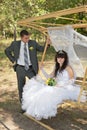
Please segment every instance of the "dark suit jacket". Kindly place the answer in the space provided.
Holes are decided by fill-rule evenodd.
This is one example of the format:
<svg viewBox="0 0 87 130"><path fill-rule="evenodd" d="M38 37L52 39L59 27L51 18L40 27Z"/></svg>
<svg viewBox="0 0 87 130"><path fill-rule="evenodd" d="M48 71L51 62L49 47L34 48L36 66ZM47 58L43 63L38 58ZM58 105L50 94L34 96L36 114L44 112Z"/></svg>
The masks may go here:
<svg viewBox="0 0 87 130"><path fill-rule="evenodd" d="M38 73L38 62L37 55L37 51L43 52L44 51L44 47L46 46L40 46L37 42L33 40L29 40L28 45L30 58L32 65L33 68L36 74ZM15 41L13 42L12 42L10 46L5 49L5 53L12 63L16 62L16 64L19 57L21 42L22 41Z"/></svg>

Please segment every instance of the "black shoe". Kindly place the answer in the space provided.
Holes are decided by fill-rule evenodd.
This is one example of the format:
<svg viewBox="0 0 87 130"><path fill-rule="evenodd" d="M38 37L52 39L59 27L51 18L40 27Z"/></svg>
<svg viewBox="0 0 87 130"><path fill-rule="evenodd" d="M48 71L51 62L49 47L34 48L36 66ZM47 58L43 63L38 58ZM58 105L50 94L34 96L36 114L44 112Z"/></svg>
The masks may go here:
<svg viewBox="0 0 87 130"><path fill-rule="evenodd" d="M26 112L25 110L21 109L20 113L22 114Z"/></svg>

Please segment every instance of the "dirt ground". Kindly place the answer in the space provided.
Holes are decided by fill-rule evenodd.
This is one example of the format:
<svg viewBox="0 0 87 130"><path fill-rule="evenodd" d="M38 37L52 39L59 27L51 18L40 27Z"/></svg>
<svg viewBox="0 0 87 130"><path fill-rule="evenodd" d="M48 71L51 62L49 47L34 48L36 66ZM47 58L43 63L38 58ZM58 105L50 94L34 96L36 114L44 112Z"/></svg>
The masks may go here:
<svg viewBox="0 0 87 130"><path fill-rule="evenodd" d="M16 74L11 67L6 61L5 64L4 69L1 65L0 68L0 130L46 130L46 128L45 128L33 121L28 118L19 112L21 107L18 98L18 94L16 78ZM87 130L87 103L82 103L79 105L76 103L67 104L69 103L65 104L63 104L58 110L58 115L57 113L56 117L46 120L42 120L42 122L48 125L54 129L57 130Z"/></svg>

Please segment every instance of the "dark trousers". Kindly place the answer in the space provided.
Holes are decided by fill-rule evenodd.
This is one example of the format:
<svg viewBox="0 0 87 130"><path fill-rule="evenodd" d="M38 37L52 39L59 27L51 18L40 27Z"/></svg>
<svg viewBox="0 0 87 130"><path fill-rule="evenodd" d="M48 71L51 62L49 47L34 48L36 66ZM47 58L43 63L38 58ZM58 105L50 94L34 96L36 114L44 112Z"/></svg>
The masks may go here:
<svg viewBox="0 0 87 130"><path fill-rule="evenodd" d="M29 68L30 69L26 71L24 67L24 66L17 65L16 69L17 79L18 85L19 95L19 99L21 103L22 101L22 96L23 88L25 84L26 80L26 75L29 79L35 76L36 75L31 65Z"/></svg>

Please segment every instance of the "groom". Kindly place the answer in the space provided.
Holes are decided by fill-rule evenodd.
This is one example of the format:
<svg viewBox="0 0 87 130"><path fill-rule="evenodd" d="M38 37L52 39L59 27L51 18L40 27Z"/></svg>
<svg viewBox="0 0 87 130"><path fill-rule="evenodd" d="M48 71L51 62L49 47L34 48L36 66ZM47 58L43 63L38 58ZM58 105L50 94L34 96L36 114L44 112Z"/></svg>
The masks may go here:
<svg viewBox="0 0 87 130"><path fill-rule="evenodd" d="M9 59L13 64L13 67L16 72L17 76L18 85L19 95L20 102L22 102L22 96L23 88L25 84L25 77L27 76L28 78L32 78L34 76L38 73L38 64L37 55L37 51L43 52L44 50L45 44L44 46L40 46L36 41L32 40L30 40L30 36L29 32L25 31L27 30L22 30L20 33L21 40L12 42L10 46L5 49L5 53ZM48 40L48 44L49 44L49 40L47 39Z"/></svg>

